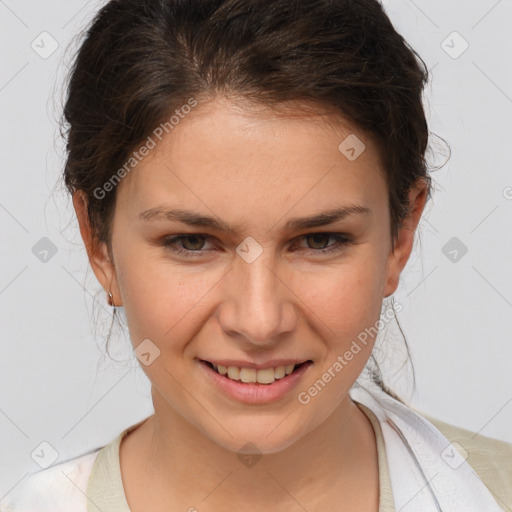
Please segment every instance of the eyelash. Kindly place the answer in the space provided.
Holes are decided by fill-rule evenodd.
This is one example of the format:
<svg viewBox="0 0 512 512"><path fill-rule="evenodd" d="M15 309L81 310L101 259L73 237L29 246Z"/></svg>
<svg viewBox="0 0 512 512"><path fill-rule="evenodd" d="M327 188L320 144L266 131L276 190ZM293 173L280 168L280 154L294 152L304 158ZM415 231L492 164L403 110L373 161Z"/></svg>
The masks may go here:
<svg viewBox="0 0 512 512"><path fill-rule="evenodd" d="M208 235L198 234L190 234L186 235L178 235L166 238L161 243L161 245L169 249L176 254L185 256L186 257L196 257L201 255L207 251L202 249L196 250L190 250L175 246L174 244L184 239L196 237L201 238L208 239L212 238ZM339 233L310 233L300 237L298 240L317 235L327 235L336 239L337 243L331 245L323 249L308 249L316 254L323 254L341 251L345 246L352 243L352 239L346 235Z"/></svg>

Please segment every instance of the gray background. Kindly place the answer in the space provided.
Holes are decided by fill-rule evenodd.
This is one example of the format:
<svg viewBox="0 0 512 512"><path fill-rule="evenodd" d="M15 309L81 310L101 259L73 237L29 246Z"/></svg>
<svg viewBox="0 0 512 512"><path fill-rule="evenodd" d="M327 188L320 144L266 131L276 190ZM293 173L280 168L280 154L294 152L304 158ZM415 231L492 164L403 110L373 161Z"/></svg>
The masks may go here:
<svg viewBox="0 0 512 512"><path fill-rule="evenodd" d="M111 343L113 362L104 352L111 311L86 259L71 204L59 180L64 153L57 126L62 100L63 78L72 56L71 40L104 2L75 0L43 1L0 1L0 102L1 116L0 259L0 382L0 499L28 473L40 469L30 455L46 440L62 461L110 442L121 430L152 413L148 381L132 353L128 339L117 329ZM413 406L432 416L482 434L512 442L512 169L511 164L512 68L512 0L488 0L394 0L383 3L396 27L423 58L433 73L424 101L431 130L448 141L453 153L448 163L434 174L435 194L420 224L420 235L394 298L404 306L398 317L409 344L416 373L417 391L411 396L407 374L395 387ZM433 138L431 161L440 165L446 159L446 147ZM395 343L389 342L389 353L397 355L404 343L399 337ZM49 245L44 236L53 243L55 254L42 252ZM59 47L50 55L40 54L51 50L52 38ZM453 261L453 249L459 252L457 261ZM387 378L394 383L401 373ZM464 40L470 45L463 54Z"/></svg>

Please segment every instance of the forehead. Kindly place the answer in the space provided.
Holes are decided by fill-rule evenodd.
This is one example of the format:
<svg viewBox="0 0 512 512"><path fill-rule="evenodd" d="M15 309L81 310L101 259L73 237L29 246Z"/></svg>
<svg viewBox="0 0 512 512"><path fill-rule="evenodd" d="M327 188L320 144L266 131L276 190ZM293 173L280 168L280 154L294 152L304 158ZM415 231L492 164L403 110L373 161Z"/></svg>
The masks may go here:
<svg viewBox="0 0 512 512"><path fill-rule="evenodd" d="M324 114L320 111L304 113L297 109L286 114L259 107L245 105L221 99L201 103L174 126L120 183L117 192L134 207L139 209L154 207L157 203L174 202L178 206L200 205L234 210L247 209L250 205L281 210L288 209L296 202L296 208L314 208L320 202L328 201L331 208L336 200L348 203L375 202L385 194L385 183L377 147L369 135L355 128L338 116Z"/></svg>

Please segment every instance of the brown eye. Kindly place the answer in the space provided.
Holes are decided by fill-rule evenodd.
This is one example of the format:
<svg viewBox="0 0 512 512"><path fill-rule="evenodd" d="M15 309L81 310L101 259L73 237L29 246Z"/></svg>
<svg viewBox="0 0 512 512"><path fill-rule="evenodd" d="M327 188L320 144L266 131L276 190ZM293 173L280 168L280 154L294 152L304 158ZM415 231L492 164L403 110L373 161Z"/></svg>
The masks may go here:
<svg viewBox="0 0 512 512"><path fill-rule="evenodd" d="M205 242L210 238L206 235L194 234L190 234L188 235L180 235L168 237L162 240L161 245L173 252L180 255L194 257L203 255L207 249L204 249Z"/></svg>
<svg viewBox="0 0 512 512"><path fill-rule="evenodd" d="M303 247L299 246L300 249L304 249L308 252L312 252L314 254L323 254L342 250L347 245L352 244L352 239L348 236L341 233L311 233L299 238L306 241L307 247ZM330 238L335 239L335 243L328 244Z"/></svg>
<svg viewBox="0 0 512 512"><path fill-rule="evenodd" d="M204 247L205 238L201 236L194 235L182 236L180 242L184 249L194 251L200 250ZM186 241L192 241L190 244Z"/></svg>
<svg viewBox="0 0 512 512"><path fill-rule="evenodd" d="M317 249L323 249L327 247L330 236L329 234L321 233L320 234L314 233L316 234L308 235L305 238L314 245L310 248Z"/></svg>

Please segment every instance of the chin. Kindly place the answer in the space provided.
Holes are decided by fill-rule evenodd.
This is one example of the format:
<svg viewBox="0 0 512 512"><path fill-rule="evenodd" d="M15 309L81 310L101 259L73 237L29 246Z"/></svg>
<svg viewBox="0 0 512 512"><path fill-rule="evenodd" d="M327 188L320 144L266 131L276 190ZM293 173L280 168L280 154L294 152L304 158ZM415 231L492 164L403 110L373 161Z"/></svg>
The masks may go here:
<svg viewBox="0 0 512 512"><path fill-rule="evenodd" d="M308 433L307 431L300 432L299 430L290 431L290 428L283 419L272 421L262 421L261 423L252 419L248 418L246 422L240 421L225 430L229 431L227 432L223 429L215 436L213 432L205 433L212 441L227 450L234 452L238 455L242 456L244 454L261 455L278 453L290 447Z"/></svg>

